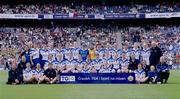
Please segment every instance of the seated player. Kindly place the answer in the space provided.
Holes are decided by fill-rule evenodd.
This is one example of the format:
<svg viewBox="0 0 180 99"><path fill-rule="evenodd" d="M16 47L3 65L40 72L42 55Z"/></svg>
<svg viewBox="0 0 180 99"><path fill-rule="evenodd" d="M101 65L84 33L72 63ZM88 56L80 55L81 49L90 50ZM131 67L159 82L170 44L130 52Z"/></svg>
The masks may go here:
<svg viewBox="0 0 180 99"><path fill-rule="evenodd" d="M81 73L90 73L89 67L88 67L87 63L85 63L82 68Z"/></svg>
<svg viewBox="0 0 180 99"><path fill-rule="evenodd" d="M72 73L78 73L79 72L77 68L77 65L75 65L71 70Z"/></svg>
<svg viewBox="0 0 180 99"><path fill-rule="evenodd" d="M109 68L109 66L108 62L105 62L99 72L100 73L111 73L111 68Z"/></svg>
<svg viewBox="0 0 180 99"><path fill-rule="evenodd" d="M48 67L44 72L44 79L42 79L42 82L44 80L45 82L49 84L53 84L57 82L55 81L59 80L57 78L55 69L53 69L53 65L54 64L50 63L49 62Z"/></svg>
<svg viewBox="0 0 180 99"><path fill-rule="evenodd" d="M116 72L120 67L120 66L118 62L118 60L117 60L116 61L115 60L113 64L113 68Z"/></svg>
<svg viewBox="0 0 180 99"><path fill-rule="evenodd" d="M97 71L95 67L94 66L90 68L90 73L97 73Z"/></svg>
<svg viewBox="0 0 180 99"><path fill-rule="evenodd" d="M68 68L66 64L59 70L59 73L71 73L71 68Z"/></svg>
<svg viewBox="0 0 180 99"><path fill-rule="evenodd" d="M138 64L138 69L134 71L135 75L135 79L137 83L144 83L148 80L148 76L147 78L146 75L144 74L146 74L144 70L142 68L142 64Z"/></svg>
<svg viewBox="0 0 180 99"><path fill-rule="evenodd" d="M43 73L44 75L44 71L45 70L41 69L41 65L38 63L36 67L35 74L36 83L37 81L39 85L40 84L42 80L43 78L44 80L43 76L44 78Z"/></svg>
<svg viewBox="0 0 180 99"><path fill-rule="evenodd" d="M33 83L36 79L35 80L35 76L32 71L30 63L27 63L26 66L26 68L23 72L23 79L24 83L29 84L29 83Z"/></svg>
<svg viewBox="0 0 180 99"><path fill-rule="evenodd" d="M20 84L22 81L22 79L18 70L15 64L13 64L9 72L8 73L8 82L5 84Z"/></svg>
<svg viewBox="0 0 180 99"><path fill-rule="evenodd" d="M148 78L148 82L151 83L156 83L157 82L157 78L158 74L157 71L156 71L154 66L152 65L150 68L150 72L149 70L147 74Z"/></svg>
<svg viewBox="0 0 180 99"><path fill-rule="evenodd" d="M119 68L118 70L117 68L117 73L121 73L121 68Z"/></svg>

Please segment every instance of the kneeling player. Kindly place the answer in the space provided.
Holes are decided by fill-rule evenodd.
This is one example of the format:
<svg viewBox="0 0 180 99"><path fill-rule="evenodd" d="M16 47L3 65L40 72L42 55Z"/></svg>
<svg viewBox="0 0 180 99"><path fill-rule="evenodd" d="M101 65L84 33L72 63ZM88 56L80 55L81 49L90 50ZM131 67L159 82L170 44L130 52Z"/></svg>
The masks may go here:
<svg viewBox="0 0 180 99"><path fill-rule="evenodd" d="M155 71L155 67L153 65L150 67L150 71L148 71L147 75L148 73L148 82L151 83L156 83L157 82L157 78L158 74L156 70Z"/></svg>
<svg viewBox="0 0 180 99"><path fill-rule="evenodd" d="M23 72L23 79L24 83L33 83L35 81L35 77L32 71L30 63L27 63L26 66L26 68Z"/></svg>
<svg viewBox="0 0 180 99"><path fill-rule="evenodd" d="M44 79L45 82L49 84L53 84L57 82L55 81L59 80L57 78L55 69L53 69L53 66L51 62L50 64L49 62L48 67L44 72L44 77L42 78L45 78L41 80L43 81Z"/></svg>
<svg viewBox="0 0 180 99"><path fill-rule="evenodd" d="M135 79L137 83L145 83L147 81L148 77L146 77L146 73L145 72L142 68L142 64L138 64L138 69L134 71L135 75Z"/></svg>

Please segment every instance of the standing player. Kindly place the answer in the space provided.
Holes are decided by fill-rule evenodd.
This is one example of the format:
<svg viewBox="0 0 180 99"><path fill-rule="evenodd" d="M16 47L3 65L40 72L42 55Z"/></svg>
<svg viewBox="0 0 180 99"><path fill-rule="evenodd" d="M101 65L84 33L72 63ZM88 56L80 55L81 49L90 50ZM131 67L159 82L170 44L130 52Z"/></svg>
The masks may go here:
<svg viewBox="0 0 180 99"><path fill-rule="evenodd" d="M148 65L149 67L150 63L149 59L150 55L150 49L146 43L143 44L143 49L141 51L142 60L145 60L146 61L146 65Z"/></svg>
<svg viewBox="0 0 180 99"><path fill-rule="evenodd" d="M108 67L110 67L108 63L109 62L105 62L99 72L100 73L111 73L111 68Z"/></svg>
<svg viewBox="0 0 180 99"><path fill-rule="evenodd" d="M31 55L30 53L31 58L31 62L34 67L38 64L36 63L40 63L41 62L40 57L40 52L38 46L35 44L34 43L34 47L35 48L31 49Z"/></svg>
<svg viewBox="0 0 180 99"><path fill-rule="evenodd" d="M45 44L43 49L40 49L40 53L42 56L41 64L42 68L41 66L42 69L47 61L48 63L48 60L49 52L47 47L45 47Z"/></svg>
<svg viewBox="0 0 180 99"><path fill-rule="evenodd" d="M116 53L115 49L111 47L111 48L108 49L109 57L107 58L113 58L114 57Z"/></svg>
<svg viewBox="0 0 180 99"><path fill-rule="evenodd" d="M97 50L97 54L99 54L99 58L101 59L104 58L104 57L106 50L105 48L100 48Z"/></svg>
<svg viewBox="0 0 180 99"><path fill-rule="evenodd" d="M97 71L98 72L101 68L102 63L103 63L102 59L99 58L99 54L96 54L96 57L95 62L96 60L95 68Z"/></svg>
<svg viewBox="0 0 180 99"><path fill-rule="evenodd" d="M83 62L86 62L87 60L88 54L89 56L89 51L86 49L84 48L87 46L83 46L83 47L80 51L79 49L79 54L80 54Z"/></svg>
<svg viewBox="0 0 180 99"><path fill-rule="evenodd" d="M21 55L21 56L25 56L26 60L26 64L27 62L31 62L30 59L30 48L27 46L25 46L25 50L24 51Z"/></svg>
<svg viewBox="0 0 180 99"><path fill-rule="evenodd" d="M95 54L96 50L93 46L89 49L89 57L91 61L95 59L96 57L96 52Z"/></svg>
<svg viewBox="0 0 180 99"><path fill-rule="evenodd" d="M73 54L73 59L78 60L79 56L79 51L80 49L79 48L74 46L75 47L71 48L72 56Z"/></svg>
<svg viewBox="0 0 180 99"><path fill-rule="evenodd" d="M90 73L90 68L89 68L87 63L84 63L83 67L82 68L81 73Z"/></svg>
<svg viewBox="0 0 180 99"><path fill-rule="evenodd" d="M122 58L121 58L118 60L121 67L121 72L124 73L128 73L129 60L126 58L126 54L124 53L122 53Z"/></svg>
<svg viewBox="0 0 180 99"><path fill-rule="evenodd" d="M44 65L44 69L45 71L48 67L48 64L51 63L55 62L56 61L55 58L53 60L53 56L54 55L50 54L48 56L48 61L46 61Z"/></svg>
<svg viewBox="0 0 180 99"><path fill-rule="evenodd" d="M132 48L132 53L136 54L135 55L135 59L140 60L140 53L141 51L138 46L138 43L134 43L133 50Z"/></svg>
<svg viewBox="0 0 180 99"><path fill-rule="evenodd" d="M63 53L62 51L57 51L56 56L57 69L59 69L63 67L64 65L64 61L63 63L64 59L63 56L64 58Z"/></svg>
<svg viewBox="0 0 180 99"><path fill-rule="evenodd" d="M131 52L131 50L127 47L129 46L125 45L123 47L121 56L122 56L123 52L128 60L129 60Z"/></svg>

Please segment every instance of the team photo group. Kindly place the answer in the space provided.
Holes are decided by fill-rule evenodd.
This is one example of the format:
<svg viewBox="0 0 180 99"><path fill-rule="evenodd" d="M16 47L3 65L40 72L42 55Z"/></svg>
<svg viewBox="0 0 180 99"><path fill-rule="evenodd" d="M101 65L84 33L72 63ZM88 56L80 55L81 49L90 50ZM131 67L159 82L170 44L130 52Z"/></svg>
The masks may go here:
<svg viewBox="0 0 180 99"><path fill-rule="evenodd" d="M44 83L49 84L53 84L57 83L59 79L58 75L62 73L135 73L135 81L138 83L167 83L169 77L171 65L168 62L167 55L162 53L164 52L158 47L158 43L154 41L149 42L134 42L134 44L130 46L125 44L123 44L121 48L118 48L117 43L112 44L108 44L104 46L101 46L97 44L92 45L82 44L78 46L77 42L71 42L67 44L64 48L62 46L54 47L53 44L49 43L46 45L41 45L37 43L28 42L24 47L19 55L17 59L12 59L10 69L8 73L8 79L7 84L40 84Z"/></svg>

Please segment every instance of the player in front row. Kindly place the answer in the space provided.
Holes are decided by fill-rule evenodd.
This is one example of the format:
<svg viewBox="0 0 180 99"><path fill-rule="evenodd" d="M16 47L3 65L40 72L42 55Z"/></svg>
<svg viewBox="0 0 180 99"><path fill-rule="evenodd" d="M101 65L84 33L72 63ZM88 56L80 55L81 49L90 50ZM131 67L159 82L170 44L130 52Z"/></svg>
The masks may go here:
<svg viewBox="0 0 180 99"><path fill-rule="evenodd" d="M26 63L26 68L23 72L23 79L24 83L33 83L35 80L35 76L32 69L31 70L31 66L30 63Z"/></svg>
<svg viewBox="0 0 180 99"><path fill-rule="evenodd" d="M146 73L145 72L142 68L142 64L138 64L138 69L134 71L135 75L135 79L137 83L145 83L148 79L148 77L146 77Z"/></svg>
<svg viewBox="0 0 180 99"><path fill-rule="evenodd" d="M55 70L54 68L53 70L53 65L54 64L50 63L49 62L48 67L44 72L44 77L43 75L42 79L39 80L39 83L46 82L44 83L52 84L56 83L58 79L56 74L57 74Z"/></svg>
<svg viewBox="0 0 180 99"><path fill-rule="evenodd" d="M45 70L41 69L41 67L39 63L38 63L36 67L36 70L34 70L35 72L35 76L34 74L35 78L35 79L38 84L41 83L42 78L43 80L44 71Z"/></svg>

